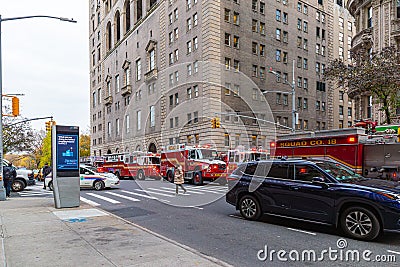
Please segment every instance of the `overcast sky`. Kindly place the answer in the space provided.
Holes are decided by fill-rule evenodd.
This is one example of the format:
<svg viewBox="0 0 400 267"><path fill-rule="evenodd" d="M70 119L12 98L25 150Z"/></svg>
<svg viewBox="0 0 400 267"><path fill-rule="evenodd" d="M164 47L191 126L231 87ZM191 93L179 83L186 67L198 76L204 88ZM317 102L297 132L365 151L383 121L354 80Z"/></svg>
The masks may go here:
<svg viewBox="0 0 400 267"><path fill-rule="evenodd" d="M58 20L45 18L36 18L2 22L1 29L2 47L3 93L21 93L26 95L20 98L20 112L23 117L34 118L49 116L53 116L58 125L78 125L82 131L89 129L89 76L88 31L88 0L0 0L0 13L2 19L14 17L37 15L74 18L78 23L63 22ZM45 129L45 120L32 122L33 129ZM4 105L9 104L5 100Z"/></svg>

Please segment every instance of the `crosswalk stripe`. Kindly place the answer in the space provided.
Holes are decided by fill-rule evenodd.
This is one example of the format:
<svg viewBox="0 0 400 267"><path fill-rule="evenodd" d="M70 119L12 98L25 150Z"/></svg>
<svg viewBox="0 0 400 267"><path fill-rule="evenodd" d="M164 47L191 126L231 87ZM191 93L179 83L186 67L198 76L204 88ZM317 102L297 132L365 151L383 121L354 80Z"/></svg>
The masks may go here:
<svg viewBox="0 0 400 267"><path fill-rule="evenodd" d="M19 192L20 195L38 195L49 194L49 195L54 193L50 192L41 192L35 191L29 192L31 191L26 191L24 192Z"/></svg>
<svg viewBox="0 0 400 267"><path fill-rule="evenodd" d="M150 190L136 189L134 190L144 192L148 194L153 194L169 197L174 197L173 195L169 195L161 193L149 191Z"/></svg>
<svg viewBox="0 0 400 267"><path fill-rule="evenodd" d="M170 193L174 193L175 195L175 190L170 190L172 189L166 190L165 190L154 188L149 188L149 189L162 192ZM191 195L188 193L184 194L187 195Z"/></svg>
<svg viewBox="0 0 400 267"><path fill-rule="evenodd" d="M189 192L185 195L189 195L189 193L192 194L190 193L199 194L206 194L201 192L187 191ZM176 189L175 188L161 187L162 188L175 191Z"/></svg>
<svg viewBox="0 0 400 267"><path fill-rule="evenodd" d="M100 206L100 204L93 201L87 199L83 197L80 197L80 200L92 206Z"/></svg>
<svg viewBox="0 0 400 267"><path fill-rule="evenodd" d="M112 192L105 192L108 194L119 197L125 199L130 200L136 202L140 201L139 199L133 198L128 196L122 195Z"/></svg>
<svg viewBox="0 0 400 267"><path fill-rule="evenodd" d="M129 194L142 197L150 199L157 200L158 198L146 195L133 192L122 190L120 191L127 194Z"/></svg>
<svg viewBox="0 0 400 267"><path fill-rule="evenodd" d="M207 192L217 194L224 194L223 192L215 191L211 191L204 188L188 187L188 189L193 190L199 191L202 192Z"/></svg>
<svg viewBox="0 0 400 267"><path fill-rule="evenodd" d="M104 196L99 195L92 193L88 193L86 194L103 200L104 200L113 204L119 204L120 202Z"/></svg>

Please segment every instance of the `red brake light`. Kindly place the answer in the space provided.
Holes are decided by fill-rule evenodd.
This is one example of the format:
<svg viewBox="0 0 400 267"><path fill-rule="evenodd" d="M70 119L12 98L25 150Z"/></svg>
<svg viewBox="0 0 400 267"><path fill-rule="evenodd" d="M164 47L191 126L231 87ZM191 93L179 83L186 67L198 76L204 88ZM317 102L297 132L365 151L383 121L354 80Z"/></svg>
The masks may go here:
<svg viewBox="0 0 400 267"><path fill-rule="evenodd" d="M348 143L352 143L356 142L356 137L353 136L348 138Z"/></svg>
<svg viewBox="0 0 400 267"><path fill-rule="evenodd" d="M270 147L275 147L276 145L276 143L275 142L271 142L270 145Z"/></svg>

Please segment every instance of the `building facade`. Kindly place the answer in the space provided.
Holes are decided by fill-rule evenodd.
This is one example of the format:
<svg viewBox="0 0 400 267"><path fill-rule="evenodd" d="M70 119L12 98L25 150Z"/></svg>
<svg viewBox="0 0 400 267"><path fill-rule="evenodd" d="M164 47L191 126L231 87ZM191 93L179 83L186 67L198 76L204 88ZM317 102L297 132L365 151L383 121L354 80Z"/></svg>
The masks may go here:
<svg viewBox="0 0 400 267"><path fill-rule="evenodd" d="M91 101L92 155L99 156L110 153L136 151L159 151L162 146L175 143L198 144L211 144L223 151L241 146L248 147L269 147L269 141L275 137L275 131L284 132L290 131L293 116L292 109L296 110L296 130L311 130L332 128L334 119L333 101L334 95L333 87L322 79L326 63L333 58L333 2L318 0L308 2L280 0L275 1L245 0L90 0ZM219 118L221 128L211 128L211 118ZM295 88L295 103L292 103L291 87Z"/></svg>
<svg viewBox="0 0 400 267"><path fill-rule="evenodd" d="M352 42L352 52L372 53L381 51L385 47L394 46L400 49L400 1L396 0L386 0L382 1L372 0L349 0L347 4L348 11L355 17L355 35ZM359 119L370 119L382 124L385 120L383 112L380 111L380 106L373 103L372 97L368 94L360 95L356 88L348 92L350 96L355 99L355 116Z"/></svg>
<svg viewBox="0 0 400 267"><path fill-rule="evenodd" d="M353 17L346 8L346 0L335 0L333 16L334 20L333 35L334 35L333 42L333 58L341 60L347 64L351 64L351 45L355 30ZM333 129L352 127L355 119L354 113L354 101L348 95L348 88L341 86L336 86L334 91L333 104L334 121L333 124Z"/></svg>

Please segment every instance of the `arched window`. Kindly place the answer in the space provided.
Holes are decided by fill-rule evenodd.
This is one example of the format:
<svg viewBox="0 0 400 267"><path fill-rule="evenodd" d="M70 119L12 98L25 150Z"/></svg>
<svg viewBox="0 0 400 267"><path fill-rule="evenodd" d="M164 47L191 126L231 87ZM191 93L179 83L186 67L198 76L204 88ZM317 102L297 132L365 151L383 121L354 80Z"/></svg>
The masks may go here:
<svg viewBox="0 0 400 267"><path fill-rule="evenodd" d="M131 22L130 5L129 0L127 0L125 3L125 8L124 6L125 14L125 33L129 31L131 25L130 20Z"/></svg>
<svg viewBox="0 0 400 267"><path fill-rule="evenodd" d="M120 13L118 10L115 15L114 23L115 27L115 42L118 42L120 40L121 36L121 32L120 17Z"/></svg>
<svg viewBox="0 0 400 267"><path fill-rule="evenodd" d="M106 43L107 51L111 49L112 45L112 36L111 32L112 34L111 27L111 22L109 22L107 23L106 32Z"/></svg>

